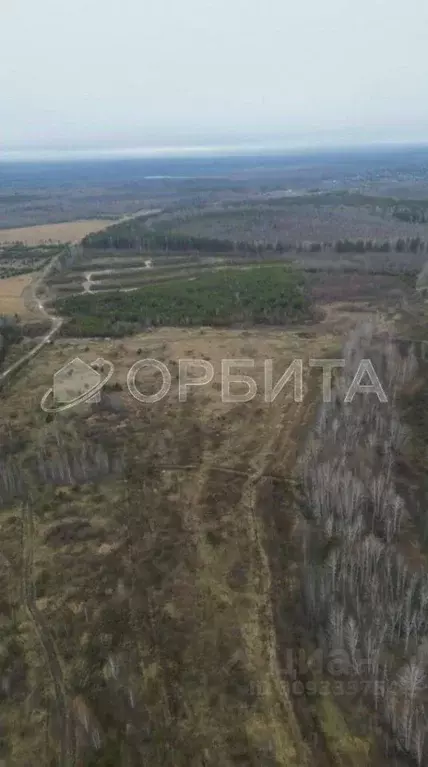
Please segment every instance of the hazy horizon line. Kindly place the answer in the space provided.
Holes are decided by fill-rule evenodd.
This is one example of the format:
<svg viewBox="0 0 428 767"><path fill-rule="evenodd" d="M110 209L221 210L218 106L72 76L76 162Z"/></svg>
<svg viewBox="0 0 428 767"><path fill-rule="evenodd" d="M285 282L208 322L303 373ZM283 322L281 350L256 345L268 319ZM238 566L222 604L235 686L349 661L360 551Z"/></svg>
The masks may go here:
<svg viewBox="0 0 428 767"><path fill-rule="evenodd" d="M195 157L204 156L239 156L262 154L270 155L300 152L340 152L388 148L428 148L428 140L420 140L376 139L378 140L338 142L312 142L308 141L272 144L266 143L205 144L177 145L166 145L139 147L83 148L45 149L41 148L21 149L6 149L0 151L0 162L16 162L77 160L118 159L145 159Z"/></svg>

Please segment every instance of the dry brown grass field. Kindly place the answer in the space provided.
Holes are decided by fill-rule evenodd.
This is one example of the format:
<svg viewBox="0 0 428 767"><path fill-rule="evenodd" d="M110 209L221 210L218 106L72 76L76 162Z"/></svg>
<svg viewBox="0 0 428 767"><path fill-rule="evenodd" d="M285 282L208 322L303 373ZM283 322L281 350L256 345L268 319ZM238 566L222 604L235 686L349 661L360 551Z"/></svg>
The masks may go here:
<svg viewBox="0 0 428 767"><path fill-rule="evenodd" d="M79 220L77 221L9 229L0 229L0 244L18 242L24 243L25 245L34 246L49 242L56 243L65 243L80 240L88 234L104 229L116 221L108 219L93 219L91 220Z"/></svg>
<svg viewBox="0 0 428 767"><path fill-rule="evenodd" d="M28 319L33 316L33 312L27 307L24 296L25 291L31 283L32 274L13 277L0 280L0 314L11 315L18 314L23 319Z"/></svg>
<svg viewBox="0 0 428 767"><path fill-rule="evenodd" d="M330 695L312 710L292 694L291 679L283 675L281 644L294 641L291 625L287 637L278 623L277 609L283 594L291 605L299 597L291 549L287 566L280 575L270 557L276 533L273 516L280 514L284 542L293 540L296 517L287 495L300 443L312 418L321 387L321 372L304 367L304 401L294 402L290 383L271 405L263 400L263 360L273 359L275 383L293 360L336 356L344 333L365 315L331 307L326 320L310 327L256 330L164 329L117 341L59 340L46 349L4 391L2 435L22 451L27 477L33 460L54 462L55 444L70 455L60 487L33 489L26 506L11 500L0 513L0 529L4 546L0 569L5 617L0 629L6 638L2 658L15 669L7 696L0 699L6 753L12 765L57 763L60 754L74 753L77 764L149 764L155 767L207 767L268 764L277 767L304 767L313 763L349 765L381 764L372 740L353 735ZM40 408L40 398L52 384L53 374L76 355L89 362L101 357L114 363L115 373L99 405L86 405L48 419ZM133 363L142 358L158 358L170 368L173 386L167 398L153 405L140 404L126 391L126 372ZM255 371L244 370L256 379L260 392L252 402L221 403L220 365L223 358L255 358ZM131 464L125 479L120 473L75 480L76 468L90 445L115 450ZM214 364L215 378L210 385L193 389L188 402L178 402L178 360L183 357L202 358ZM159 389L159 377L151 370L136 380L146 393ZM37 706L22 707L24 699L37 700Z"/></svg>

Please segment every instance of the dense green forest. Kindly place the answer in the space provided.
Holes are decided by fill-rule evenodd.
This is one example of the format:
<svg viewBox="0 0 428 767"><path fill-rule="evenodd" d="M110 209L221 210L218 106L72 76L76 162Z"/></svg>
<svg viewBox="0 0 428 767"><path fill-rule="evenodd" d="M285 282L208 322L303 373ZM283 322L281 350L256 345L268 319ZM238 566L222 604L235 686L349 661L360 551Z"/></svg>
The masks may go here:
<svg viewBox="0 0 428 767"><path fill-rule="evenodd" d="M176 233L172 231L166 233L143 231L135 222L133 226L128 222L109 228L101 232L90 235L83 240L84 248L88 250L135 250L139 252L180 253L193 253L222 254L238 252L256 253L263 252L288 252L292 250L294 245L290 243L269 243L261 245L244 241L236 241L206 237L200 237L187 234Z"/></svg>
<svg viewBox="0 0 428 767"><path fill-rule="evenodd" d="M103 231L89 235L82 241L85 249L138 249L147 251L156 250L163 252L173 251L184 252L192 251L215 252L225 252L232 251L234 247L232 241L203 237L194 237L183 234L153 232L143 228L137 220L124 223L110 227Z"/></svg>
<svg viewBox="0 0 428 767"><path fill-rule="evenodd" d="M204 253L219 257L227 255L232 257L236 254L259 255L259 256L288 253L294 250L298 252L318 252L334 250L338 253L386 253L391 252L406 253L426 252L426 242L419 237L405 238L393 238L380 241L362 238L354 240L349 238L339 239L334 242L308 242L300 244L278 241L270 243L233 242L230 240L171 233L167 234L153 233L137 234L130 231L112 235L107 231L88 236L85 241L85 248L104 251L109 249L162 254L173 253L195 254Z"/></svg>
<svg viewBox="0 0 428 767"><path fill-rule="evenodd" d="M419 237L411 238L398 238L392 244L388 239L381 242L370 239L366 240L362 239L354 240L347 239L341 240L337 240L335 244L335 249L337 253L388 253L394 251L398 253L408 252L413 253L425 252L426 248L426 243ZM318 250L315 242L310 250Z"/></svg>
<svg viewBox="0 0 428 767"><path fill-rule="evenodd" d="M256 324L279 324L305 318L310 315L311 303L305 280L301 273L282 266L268 266L245 270L231 269L200 276L191 280L175 281L152 285L128 293L118 292L68 297L57 302L58 312L71 319L63 326L63 334L73 336L122 336L146 327L166 325L222 325L251 323Z"/></svg>

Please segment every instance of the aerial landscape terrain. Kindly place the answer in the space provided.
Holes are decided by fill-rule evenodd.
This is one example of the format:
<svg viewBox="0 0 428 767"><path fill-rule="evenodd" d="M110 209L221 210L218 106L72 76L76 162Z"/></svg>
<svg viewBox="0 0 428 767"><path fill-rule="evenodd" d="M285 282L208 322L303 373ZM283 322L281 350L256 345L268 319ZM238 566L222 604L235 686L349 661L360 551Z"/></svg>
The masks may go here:
<svg viewBox="0 0 428 767"><path fill-rule="evenodd" d="M274 153L233 156L0 163L0 463L0 765L6 767L312 767L420 767L428 764L428 420L426 382L428 367L428 148L405 146L362 150ZM81 395L70 394L76 365L106 381ZM297 360L303 375L300 390L292 374L269 398L266 360L270 362L273 387ZM358 376L361 360L370 361L384 396L363 387L371 382ZM233 361L235 378L225 387L225 361ZM331 392L324 392L329 361L339 361L331 374ZM167 370L168 390L164 398L157 395Z"/></svg>

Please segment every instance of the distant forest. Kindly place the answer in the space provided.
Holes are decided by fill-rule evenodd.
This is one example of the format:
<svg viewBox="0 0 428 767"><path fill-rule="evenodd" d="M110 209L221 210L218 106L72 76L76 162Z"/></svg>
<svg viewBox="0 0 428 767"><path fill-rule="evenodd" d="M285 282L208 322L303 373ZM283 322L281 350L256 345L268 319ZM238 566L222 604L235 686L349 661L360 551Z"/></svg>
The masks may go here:
<svg viewBox="0 0 428 767"><path fill-rule="evenodd" d="M405 253L426 253L428 243L419 236L403 238L389 238L380 240L363 238L353 239L344 238L329 242L285 242L277 240L270 242L260 242L202 237L178 233L145 231L136 222L126 223L87 236L83 242L84 249L111 250L135 250L139 252L228 254L237 253L259 254L288 253L293 251L302 252L317 252L334 251L338 253L386 253L390 252ZM400 208L396 216L414 215L409 210ZM424 214L428 217L428 208Z"/></svg>

